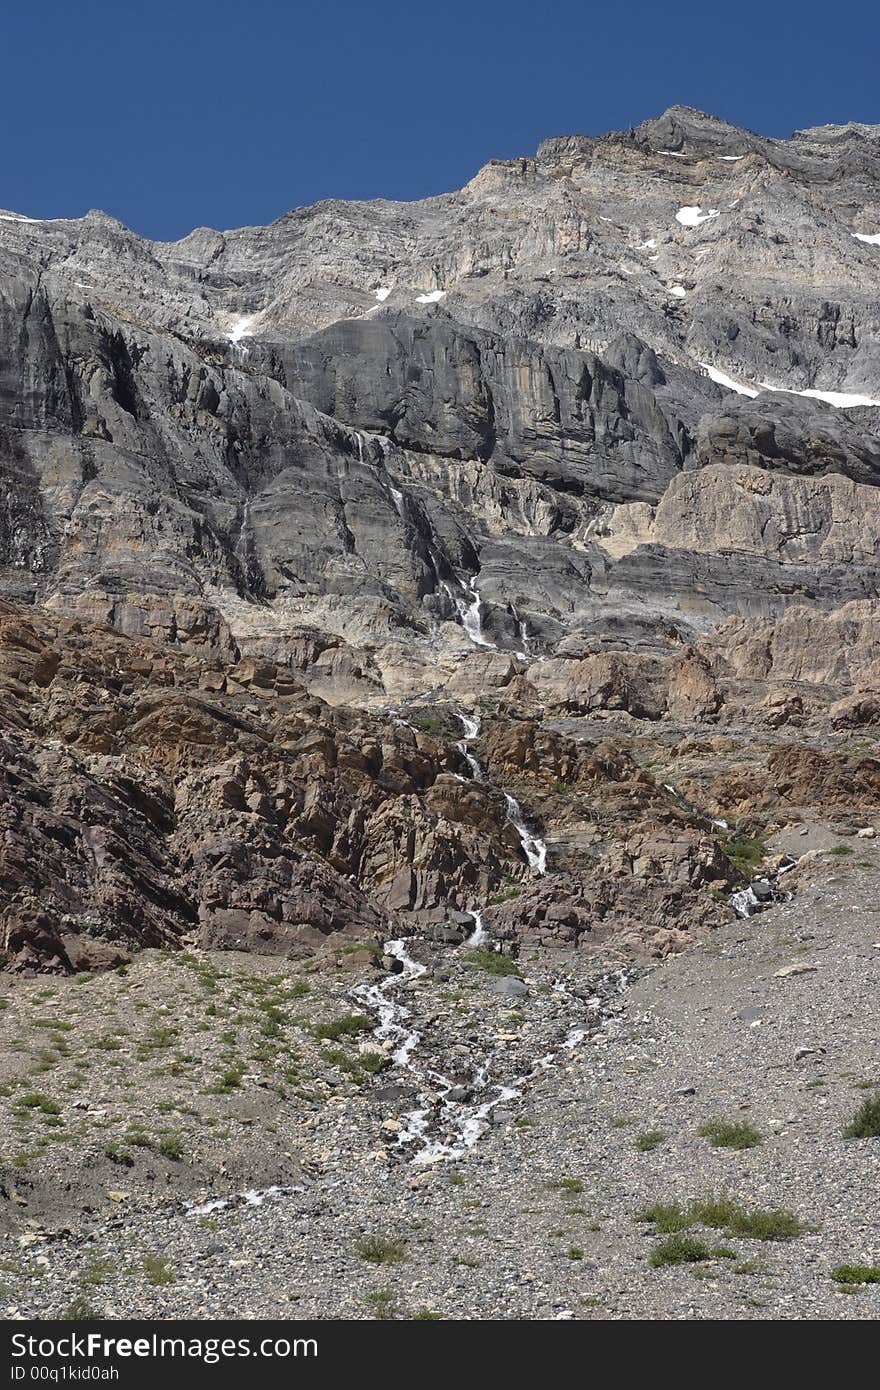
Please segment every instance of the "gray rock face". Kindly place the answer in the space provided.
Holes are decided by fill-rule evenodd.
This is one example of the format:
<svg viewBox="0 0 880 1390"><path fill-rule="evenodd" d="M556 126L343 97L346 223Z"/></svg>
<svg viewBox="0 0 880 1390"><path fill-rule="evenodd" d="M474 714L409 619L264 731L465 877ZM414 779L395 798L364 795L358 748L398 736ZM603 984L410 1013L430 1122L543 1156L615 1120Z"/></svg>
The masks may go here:
<svg viewBox="0 0 880 1390"><path fill-rule="evenodd" d="M10 212L0 218L0 593L183 647L282 661L326 698L374 702L462 680L461 654L480 658L479 678L509 683L526 662L572 643L588 651L633 646L632 629L696 636L731 613L778 617L792 601L824 608L877 595L876 483L880 466L880 126L827 127L770 140L680 106L626 133L546 140L534 157L489 163L462 191L410 204L329 202L293 211L270 226L223 233L201 228L177 244L147 243L104 214L40 223ZM494 645L508 655L490 673L483 660Z"/></svg>

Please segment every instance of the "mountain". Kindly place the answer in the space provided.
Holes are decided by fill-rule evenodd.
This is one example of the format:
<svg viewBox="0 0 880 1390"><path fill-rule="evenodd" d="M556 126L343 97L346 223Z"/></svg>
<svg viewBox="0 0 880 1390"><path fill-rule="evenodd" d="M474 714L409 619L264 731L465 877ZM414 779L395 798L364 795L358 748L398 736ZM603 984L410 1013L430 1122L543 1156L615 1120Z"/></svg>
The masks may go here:
<svg viewBox="0 0 880 1390"><path fill-rule="evenodd" d="M857 824L878 783L846 740L880 719L880 650L877 643L880 446L880 126L823 126L770 140L682 106L626 132L547 139L533 156L489 163L463 190L413 203L332 201L294 210L268 227L195 231L178 243L147 242L101 211L73 221L0 214L0 668L5 688L5 955L12 969L69 969L131 946L188 940L285 952L343 934L373 934L390 912L423 922L494 905L498 939L612 940L621 950L664 954L722 921L744 865L733 842L750 841L806 805L848 804ZM539 867L526 840L550 847Z"/></svg>
<svg viewBox="0 0 880 1390"><path fill-rule="evenodd" d="M547 139L534 156L489 163L463 190L410 204L325 202L259 227L150 244L103 213L49 222L0 213L0 1126L0 1241L9 1318L867 1319L876 1316L876 1022L880 767L880 126L818 127L775 141L680 106L628 132Z"/></svg>

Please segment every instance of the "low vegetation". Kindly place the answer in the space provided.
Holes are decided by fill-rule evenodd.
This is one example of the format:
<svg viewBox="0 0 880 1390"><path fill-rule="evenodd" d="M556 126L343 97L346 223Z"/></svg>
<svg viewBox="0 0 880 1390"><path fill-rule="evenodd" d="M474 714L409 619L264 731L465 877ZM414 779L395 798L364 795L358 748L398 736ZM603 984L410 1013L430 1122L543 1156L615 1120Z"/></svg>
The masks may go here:
<svg viewBox="0 0 880 1390"><path fill-rule="evenodd" d="M579 1178L573 1177L565 1177L547 1182L546 1186L548 1190L556 1190L565 1192L571 1194L579 1194L583 1192L584 1188L583 1182Z"/></svg>
<svg viewBox="0 0 880 1390"><path fill-rule="evenodd" d="M652 1224L658 1233L677 1234L693 1226L699 1225L723 1231L727 1236L766 1241L780 1241L792 1239L802 1234L806 1228L794 1214L784 1209L749 1209L733 1199L726 1197L711 1197L692 1200L686 1208L676 1204L658 1204L641 1210L636 1216L637 1221Z"/></svg>
<svg viewBox="0 0 880 1390"><path fill-rule="evenodd" d="M642 1133L637 1136L635 1140L635 1148L640 1152L649 1152L653 1150L663 1143L667 1137L664 1132L657 1130L651 1130Z"/></svg>
<svg viewBox="0 0 880 1390"><path fill-rule="evenodd" d="M401 1238L391 1239L375 1236L367 1236L359 1239L355 1242L355 1252L365 1261L376 1264L390 1264L402 1262L406 1258L405 1251L405 1242Z"/></svg>
<svg viewBox="0 0 880 1390"><path fill-rule="evenodd" d="M831 1276L834 1281L840 1285L850 1287L871 1284L880 1284L880 1265L864 1266L842 1265L834 1269Z"/></svg>
<svg viewBox="0 0 880 1390"><path fill-rule="evenodd" d="M314 1034L316 1038L332 1041L336 1041L344 1037L356 1036L371 1029L373 1025L370 1019L364 1015L358 1014L348 1014L332 1020L326 1020L315 1025Z"/></svg>
<svg viewBox="0 0 880 1390"><path fill-rule="evenodd" d="M650 1263L654 1267L672 1266L697 1263L713 1259L713 1251L704 1241L689 1235L679 1233L667 1237L658 1243L651 1252Z"/></svg>
<svg viewBox="0 0 880 1390"><path fill-rule="evenodd" d="M762 1134L747 1122L729 1121L719 1118L713 1118L701 1125L698 1132L702 1136L710 1139L714 1147L742 1150L754 1147L762 1142Z"/></svg>
<svg viewBox="0 0 880 1390"><path fill-rule="evenodd" d="M511 957L499 952L481 949L476 949L466 954L464 958L485 972L494 975L503 976L520 974L518 965Z"/></svg>
<svg viewBox="0 0 880 1390"><path fill-rule="evenodd" d="M733 838L723 841L724 852L728 858L745 877L753 876L760 868L767 852L766 838L759 836L746 839L737 839Z"/></svg>
<svg viewBox="0 0 880 1390"><path fill-rule="evenodd" d="M868 1098L862 1103L845 1129L845 1137L850 1138L880 1138L880 1091L876 1094Z"/></svg>

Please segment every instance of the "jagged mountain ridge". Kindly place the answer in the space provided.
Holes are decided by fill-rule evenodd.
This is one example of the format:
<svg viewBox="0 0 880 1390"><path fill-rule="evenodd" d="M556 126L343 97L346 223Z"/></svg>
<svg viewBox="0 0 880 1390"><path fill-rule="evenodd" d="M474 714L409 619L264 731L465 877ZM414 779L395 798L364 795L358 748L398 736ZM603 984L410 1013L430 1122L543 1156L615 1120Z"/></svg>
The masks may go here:
<svg viewBox="0 0 880 1390"><path fill-rule="evenodd" d="M438 620L459 618L447 587L479 572L488 625L502 646L514 649L522 622L545 647L605 608L656 606L668 618L703 590L701 625L733 609L778 613L791 590L823 603L875 594L875 576L862 553L836 544L836 509L827 489L802 503L778 492L769 504L771 533L831 537L830 555L803 541L792 576L726 462L766 467L853 474L848 459L866 457L852 504L871 513L877 456L875 408L835 409L802 397L760 394L754 403L708 380L701 362L739 382L880 398L880 252L867 240L880 224L880 127L834 127L769 141L681 107L626 134L547 140L535 158L491 163L461 192L411 204L330 202L295 211L266 228L194 233L177 244L146 243L101 213L73 222L0 221L4 292L6 466L18 480L4 529L8 585L57 605L130 624L131 592L195 600L246 649L255 629L328 628L361 646L414 629L436 647ZM662 526L620 504L655 504L693 468L706 470L703 506L717 516L741 515L748 596L715 584L674 523ZM169 629L167 601L135 630ZM854 564L846 575L826 568L839 551ZM145 572L136 559L147 547L161 561ZM327 596L347 598L345 619Z"/></svg>

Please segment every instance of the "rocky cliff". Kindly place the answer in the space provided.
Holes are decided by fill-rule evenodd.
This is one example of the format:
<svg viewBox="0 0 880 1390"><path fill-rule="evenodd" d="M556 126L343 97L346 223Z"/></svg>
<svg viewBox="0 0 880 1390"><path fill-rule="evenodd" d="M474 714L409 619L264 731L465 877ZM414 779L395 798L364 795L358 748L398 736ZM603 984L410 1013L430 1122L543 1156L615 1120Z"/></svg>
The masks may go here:
<svg viewBox="0 0 880 1390"><path fill-rule="evenodd" d="M876 799L878 780L853 764L852 729L870 741L880 715L880 566L880 126L817 127L774 141L678 106L630 132L548 139L532 157L490 163L462 190L411 204L330 202L295 210L267 228L199 229L179 243L148 243L103 213L49 222L0 213L0 656L4 683L1 895L5 959L23 969L105 960L129 946L182 940L289 952L340 931L373 934L391 913L431 920L496 901L498 938L548 931L579 940L606 935L661 954L715 923L743 868L725 840L734 804L744 836L851 795L850 831ZM821 763L790 767L770 796L748 796L742 770L765 782L808 734ZM505 797L517 795L527 831L550 846L539 873ZM702 763L689 752L707 725L716 729ZM689 795L671 772L686 759Z"/></svg>

